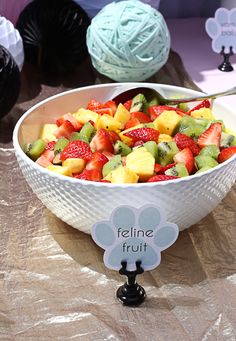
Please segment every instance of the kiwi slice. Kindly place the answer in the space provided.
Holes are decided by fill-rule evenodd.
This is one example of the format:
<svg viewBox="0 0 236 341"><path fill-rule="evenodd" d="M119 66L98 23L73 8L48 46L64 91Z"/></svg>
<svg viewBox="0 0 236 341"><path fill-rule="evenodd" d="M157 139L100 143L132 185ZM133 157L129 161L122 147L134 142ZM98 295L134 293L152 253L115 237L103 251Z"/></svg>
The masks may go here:
<svg viewBox="0 0 236 341"><path fill-rule="evenodd" d="M149 114L148 109L149 107L154 106L159 104L158 101L157 97L154 96L154 97L149 100L150 99L146 99L148 100L147 102L143 104L143 111L148 114Z"/></svg>
<svg viewBox="0 0 236 341"><path fill-rule="evenodd" d="M205 166L203 167L196 172L195 174L198 174L206 171L213 168L214 167Z"/></svg>
<svg viewBox="0 0 236 341"><path fill-rule="evenodd" d="M84 141L89 143L91 140L92 135L94 134L95 130L94 126L89 122L86 122L83 126L79 133L82 140L84 140Z"/></svg>
<svg viewBox="0 0 236 341"><path fill-rule="evenodd" d="M27 147L26 154L34 161L36 161L39 156L44 152L46 146L46 142L42 139L39 139L35 141L31 144L28 144Z"/></svg>
<svg viewBox="0 0 236 341"><path fill-rule="evenodd" d="M182 126L179 128L179 132L184 134L194 139L198 138L206 129L206 128L199 124L191 124L187 126Z"/></svg>
<svg viewBox="0 0 236 341"><path fill-rule="evenodd" d="M211 158L217 159L218 155L219 155L220 151L219 147L215 145L208 145L201 149L201 150L199 154L199 155L208 156L213 157Z"/></svg>
<svg viewBox="0 0 236 341"><path fill-rule="evenodd" d="M61 153L68 144L69 142L69 140L63 137L61 138L59 138L54 147L54 153L55 157L58 153Z"/></svg>
<svg viewBox="0 0 236 341"><path fill-rule="evenodd" d="M234 138L230 145L231 146L236 146L236 136L234 136Z"/></svg>
<svg viewBox="0 0 236 341"><path fill-rule="evenodd" d="M211 168L212 168L218 165L218 163L213 157L206 155L199 155L195 157L195 162L198 170L199 169L200 169L206 166L210 167Z"/></svg>
<svg viewBox="0 0 236 341"><path fill-rule="evenodd" d="M170 175L180 177L185 177L189 175L188 171L186 167L183 163L177 163L176 165L172 167L165 171L166 176L167 175Z"/></svg>
<svg viewBox="0 0 236 341"><path fill-rule="evenodd" d="M199 119L197 120L191 117L191 116L186 115L180 119L178 126L178 131L192 138L198 138L206 129L205 125L196 122L200 120Z"/></svg>
<svg viewBox="0 0 236 341"><path fill-rule="evenodd" d="M115 155L116 154L120 154L122 156L127 156L130 152L131 154L132 149L123 142L119 140L117 140L114 146Z"/></svg>
<svg viewBox="0 0 236 341"><path fill-rule="evenodd" d="M161 166L165 166L173 162L173 158L176 153L180 151L179 150L175 142L174 141L170 141L168 142L160 142L158 145L158 151L157 164L158 162Z"/></svg>
<svg viewBox="0 0 236 341"><path fill-rule="evenodd" d="M145 123L143 126L143 127L148 128L150 128L155 129L155 125L151 122L149 123Z"/></svg>
<svg viewBox="0 0 236 341"><path fill-rule="evenodd" d="M80 133L78 132L73 132L70 137L70 141L79 140L80 140Z"/></svg>
<svg viewBox="0 0 236 341"><path fill-rule="evenodd" d="M151 153L157 162L158 154L158 149L157 144L153 141L147 141L149 142L145 142L143 145L143 147L145 147L147 151Z"/></svg>
<svg viewBox="0 0 236 341"><path fill-rule="evenodd" d="M222 132L221 136L220 145L221 148L226 148L232 145L233 142L235 138L233 135L223 132Z"/></svg>
<svg viewBox="0 0 236 341"><path fill-rule="evenodd" d="M194 118L194 120L196 124L200 124L202 126L206 128L209 127L210 123L211 125L211 120L203 118Z"/></svg>
<svg viewBox="0 0 236 341"><path fill-rule="evenodd" d="M111 159L105 164L104 165L102 171L103 178L104 177L106 177L110 172L119 167L122 166L122 161L121 154L120 156L119 154L115 156Z"/></svg>
<svg viewBox="0 0 236 341"><path fill-rule="evenodd" d="M189 105L188 107L187 103L179 103L177 106L178 108L186 112L189 110Z"/></svg>
<svg viewBox="0 0 236 341"><path fill-rule="evenodd" d="M143 105L147 102L145 96L141 93L139 94L137 94L132 100L131 109L130 107L130 112L142 111L143 107Z"/></svg>

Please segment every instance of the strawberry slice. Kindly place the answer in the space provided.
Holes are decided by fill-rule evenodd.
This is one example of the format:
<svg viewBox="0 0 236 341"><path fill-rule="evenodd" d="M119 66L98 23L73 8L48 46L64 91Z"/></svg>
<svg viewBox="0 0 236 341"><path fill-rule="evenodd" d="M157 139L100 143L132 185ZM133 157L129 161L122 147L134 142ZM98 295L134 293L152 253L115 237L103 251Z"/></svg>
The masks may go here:
<svg viewBox="0 0 236 341"><path fill-rule="evenodd" d="M174 160L177 163L183 163L186 167L188 171L189 175L190 174L193 172L194 168L194 157L192 152L190 148L186 147L188 148L185 148L176 154L175 153Z"/></svg>
<svg viewBox="0 0 236 341"><path fill-rule="evenodd" d="M91 170L85 169L79 174L74 174L73 176L76 178L84 180L100 182L101 180L101 172L98 170L95 169Z"/></svg>
<svg viewBox="0 0 236 341"><path fill-rule="evenodd" d="M108 160L111 160L115 155L114 154L107 151L103 151L102 154L106 156Z"/></svg>
<svg viewBox="0 0 236 341"><path fill-rule="evenodd" d="M174 163L169 164L165 166L162 166L158 164L155 164L154 169L154 171L158 174L164 174L166 170L167 170L175 166L176 165L175 161Z"/></svg>
<svg viewBox="0 0 236 341"><path fill-rule="evenodd" d="M196 156L199 154L200 150L199 146L196 143L192 138L186 135L181 133L177 133L174 137L173 139L176 143L179 149L181 150L188 147L189 148L190 148L194 156Z"/></svg>
<svg viewBox="0 0 236 341"><path fill-rule="evenodd" d="M133 119L128 120L126 124L125 125L124 131L125 130L131 128L140 124L140 122L137 118L133 118Z"/></svg>
<svg viewBox="0 0 236 341"><path fill-rule="evenodd" d="M68 144L61 153L60 159L63 161L67 159L68 158L79 158L83 159L87 161L91 159L92 155L92 152L88 143L85 142L80 140L75 140L68 143Z"/></svg>
<svg viewBox="0 0 236 341"><path fill-rule="evenodd" d="M52 162L55 156L54 151L55 150L51 150L47 149L43 152L42 156L43 154L45 158L46 157L50 162Z"/></svg>
<svg viewBox="0 0 236 341"><path fill-rule="evenodd" d="M118 134L114 131L108 131L108 132L110 136L111 141L114 145L116 141L119 140L120 140L120 138Z"/></svg>
<svg viewBox="0 0 236 341"><path fill-rule="evenodd" d="M100 115L104 115L104 114L108 115L113 116L112 109L110 108L102 108L100 109L95 109L94 112L98 113Z"/></svg>
<svg viewBox="0 0 236 341"><path fill-rule="evenodd" d="M123 135L131 138L135 141L141 140L145 142L150 141L157 141L159 136L159 132L153 128L143 127L144 128L140 128L134 129L125 133Z"/></svg>
<svg viewBox="0 0 236 341"><path fill-rule="evenodd" d="M54 151L54 146L55 148L56 141L49 141L47 144L46 148L44 149L46 150L50 150Z"/></svg>
<svg viewBox="0 0 236 341"><path fill-rule="evenodd" d="M65 121L69 121L73 126L76 131L78 131L82 128L82 124L79 122L77 120L72 114L68 113L64 115L57 119L56 122L57 126L60 127Z"/></svg>
<svg viewBox="0 0 236 341"><path fill-rule="evenodd" d="M151 121L150 117L146 114L142 112L132 112L131 115L131 119L138 119L140 123L147 123L151 122Z"/></svg>
<svg viewBox="0 0 236 341"><path fill-rule="evenodd" d="M160 164L156 163L155 162L154 168L154 172L157 173L161 172L162 168L162 166Z"/></svg>
<svg viewBox="0 0 236 341"><path fill-rule="evenodd" d="M232 146L227 148L222 149L218 157L218 162L221 163L225 161L231 157L236 154L236 146Z"/></svg>
<svg viewBox="0 0 236 341"><path fill-rule="evenodd" d="M144 142L143 140L138 140L134 142L133 147L136 147L141 146L145 143Z"/></svg>
<svg viewBox="0 0 236 341"><path fill-rule="evenodd" d="M111 183L111 181L103 179L98 182L108 183Z"/></svg>
<svg viewBox="0 0 236 341"><path fill-rule="evenodd" d="M222 131L222 127L221 123L217 122L212 124L211 124L209 128L198 137L197 144L198 144L200 148L202 148L208 145L215 145L219 147L220 145L221 135Z"/></svg>
<svg viewBox="0 0 236 341"><path fill-rule="evenodd" d="M92 139L90 143L90 147L95 151L101 151L99 152L107 151L113 153L114 149L113 145L111 141L110 136L108 131L102 128L101 129L100 128Z"/></svg>
<svg viewBox="0 0 236 341"><path fill-rule="evenodd" d="M131 99L129 100L128 100L123 104L125 108L126 108L129 112L132 104L132 99Z"/></svg>
<svg viewBox="0 0 236 341"><path fill-rule="evenodd" d="M117 105L116 104L113 100L108 100L110 101L107 101L104 105L105 108L110 108L112 112L112 115L113 117L117 109Z"/></svg>
<svg viewBox="0 0 236 341"><path fill-rule="evenodd" d="M87 105L87 109L93 111L97 110L98 109L102 109L103 107L103 103L101 103L101 102L94 99L93 99L89 101Z"/></svg>
<svg viewBox="0 0 236 341"><path fill-rule="evenodd" d="M71 134L76 131L74 127L70 121L67 120L61 124L54 132L55 137L59 139L59 138L63 137L68 138L70 138Z"/></svg>
<svg viewBox="0 0 236 341"><path fill-rule="evenodd" d="M199 104L194 107L187 112L188 115L192 114L190 113L196 110L198 110L202 108L210 108L211 103L210 102L207 98L206 100L204 100Z"/></svg>
<svg viewBox="0 0 236 341"><path fill-rule="evenodd" d="M45 168L46 168L51 165L52 165L52 164L47 157L43 154L36 160L36 162L37 164Z"/></svg>
<svg viewBox="0 0 236 341"><path fill-rule="evenodd" d="M186 113L182 110L181 109L169 106L161 105L153 105L155 106L150 106L148 109L148 111L150 115L151 120L154 121L162 112L166 110L170 111L174 111L181 116L184 116Z"/></svg>
<svg viewBox="0 0 236 341"><path fill-rule="evenodd" d="M86 169L91 170L96 169L100 171L101 171L105 163L107 163L109 161L107 157L103 154L100 152L94 152L92 155L90 162L89 160L86 166Z"/></svg>
<svg viewBox="0 0 236 341"><path fill-rule="evenodd" d="M156 175L150 178L147 182L157 182L171 180L179 178L176 176L167 175L163 174L158 174L160 175Z"/></svg>

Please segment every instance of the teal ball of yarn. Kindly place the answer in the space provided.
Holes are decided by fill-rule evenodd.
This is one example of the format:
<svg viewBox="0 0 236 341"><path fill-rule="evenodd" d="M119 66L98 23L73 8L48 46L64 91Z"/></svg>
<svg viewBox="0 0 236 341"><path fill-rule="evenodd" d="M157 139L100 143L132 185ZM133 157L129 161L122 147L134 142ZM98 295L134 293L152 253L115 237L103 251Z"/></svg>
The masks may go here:
<svg viewBox="0 0 236 341"><path fill-rule="evenodd" d="M87 31L87 46L94 67L97 71L113 80L120 82L133 81L144 81L156 73L166 62L168 58L170 49L170 35L164 19L160 12L152 7L137 0L125 0L113 2L104 7L93 19Z"/></svg>

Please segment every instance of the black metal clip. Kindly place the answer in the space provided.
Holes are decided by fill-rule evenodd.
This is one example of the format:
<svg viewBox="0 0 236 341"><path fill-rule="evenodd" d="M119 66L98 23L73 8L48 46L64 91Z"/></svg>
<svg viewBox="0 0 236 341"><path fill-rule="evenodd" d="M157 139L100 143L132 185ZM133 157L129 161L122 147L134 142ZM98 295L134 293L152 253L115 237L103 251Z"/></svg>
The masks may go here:
<svg viewBox="0 0 236 341"><path fill-rule="evenodd" d="M230 47L230 51L229 53L225 53L225 46L222 46L222 49L220 53L223 57L224 58L223 63L221 63L218 67L218 69L222 71L227 72L233 71L233 67L230 62L229 60L230 58L234 53L233 54L233 49L231 45Z"/></svg>
<svg viewBox="0 0 236 341"><path fill-rule="evenodd" d="M136 261L136 270L134 271L128 271L127 268L127 262L122 260L121 264L122 266L119 272L122 275L126 275L128 279L128 281L123 285L119 287L116 294L118 299L125 305L130 306L137 306L141 304L144 300L146 297L146 293L143 287L139 285L136 281L136 277L138 274L142 274L144 271L142 267L141 266L141 261Z"/></svg>

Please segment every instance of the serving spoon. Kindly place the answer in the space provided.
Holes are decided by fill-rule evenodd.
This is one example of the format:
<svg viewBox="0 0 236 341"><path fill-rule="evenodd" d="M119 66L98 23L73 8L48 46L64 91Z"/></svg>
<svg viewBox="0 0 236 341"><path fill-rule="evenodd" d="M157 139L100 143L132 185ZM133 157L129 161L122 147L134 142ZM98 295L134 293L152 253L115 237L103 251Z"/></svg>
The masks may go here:
<svg viewBox="0 0 236 341"><path fill-rule="evenodd" d="M155 99L157 100L158 104L165 105L176 105L180 103L185 103L197 101L202 101L206 99L216 99L214 98L225 96L232 95L236 94L236 87L234 87L225 91L209 94L192 97L184 98L166 98L163 96L157 91L151 88L145 87L139 87L135 88L129 89L123 92L122 92L114 97L113 100L117 104L126 102L126 101L131 99L135 96L140 93L142 93L148 101Z"/></svg>

